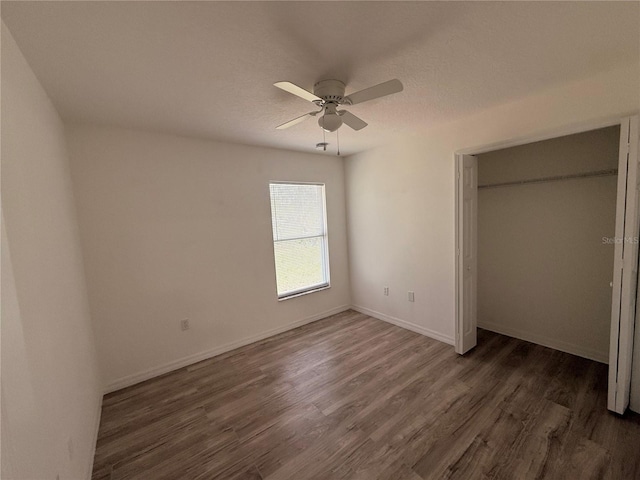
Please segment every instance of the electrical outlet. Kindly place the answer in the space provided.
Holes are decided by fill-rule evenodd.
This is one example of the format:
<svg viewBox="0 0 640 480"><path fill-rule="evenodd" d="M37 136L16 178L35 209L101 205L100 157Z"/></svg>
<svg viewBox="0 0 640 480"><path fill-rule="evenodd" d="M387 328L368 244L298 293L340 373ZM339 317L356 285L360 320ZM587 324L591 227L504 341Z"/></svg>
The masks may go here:
<svg viewBox="0 0 640 480"><path fill-rule="evenodd" d="M190 327L189 319L184 319L180 321L180 327L182 331L185 331L189 329Z"/></svg>
<svg viewBox="0 0 640 480"><path fill-rule="evenodd" d="M389 296L389 287L386 287L385 285L384 290L384 294L385 296Z"/></svg>
<svg viewBox="0 0 640 480"><path fill-rule="evenodd" d="M413 291L409 291L408 294L408 301L410 302L414 302L415 300L414 292Z"/></svg>

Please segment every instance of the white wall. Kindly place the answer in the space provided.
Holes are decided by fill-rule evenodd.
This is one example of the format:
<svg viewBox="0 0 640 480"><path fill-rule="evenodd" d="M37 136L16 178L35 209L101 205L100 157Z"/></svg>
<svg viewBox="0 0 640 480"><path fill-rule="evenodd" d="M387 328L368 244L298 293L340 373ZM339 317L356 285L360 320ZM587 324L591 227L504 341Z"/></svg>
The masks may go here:
<svg viewBox="0 0 640 480"><path fill-rule="evenodd" d="M478 326L571 353L607 363L611 320L611 283L613 271L614 244L603 242L603 237L614 238L615 226L617 175L478 189ZM619 127L601 129L500 150L478 155L478 182L480 186L516 181L615 169L618 165Z"/></svg>
<svg viewBox="0 0 640 480"><path fill-rule="evenodd" d="M558 87L518 101L483 111L458 121L425 130L384 147L349 157L346 161L347 199L349 226L349 244L352 299L357 308L375 315L407 322L426 333L453 341L455 304L455 236L454 221L455 217L454 152L466 149L468 153L479 153L479 147L538 136L580 131L581 125L594 125L604 118L618 117L639 110L639 70L637 64L631 67L604 73L592 78ZM407 290L415 290L415 304L407 301ZM383 286L390 286L390 296L383 296Z"/></svg>
<svg viewBox="0 0 640 480"><path fill-rule="evenodd" d="M86 263L88 288L100 359L109 391L282 330L348 308L350 301L345 219L343 159L336 157L243 146L138 131L81 126L68 126L68 139ZM274 180L325 182L326 188L331 280L331 289L277 302L268 181ZM190 318L191 329L182 333L178 321Z"/></svg>
<svg viewBox="0 0 640 480"><path fill-rule="evenodd" d="M91 469L102 395L88 307L79 237L62 122L25 60L4 24L2 30L2 217L2 322L1 353L2 397L2 479L72 479L89 478Z"/></svg>

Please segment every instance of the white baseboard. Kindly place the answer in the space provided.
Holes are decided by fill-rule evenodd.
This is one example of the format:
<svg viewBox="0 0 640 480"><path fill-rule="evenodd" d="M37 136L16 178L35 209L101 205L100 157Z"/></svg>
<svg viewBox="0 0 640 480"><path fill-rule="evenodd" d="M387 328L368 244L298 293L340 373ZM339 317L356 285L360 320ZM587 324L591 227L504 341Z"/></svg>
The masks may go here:
<svg viewBox="0 0 640 480"><path fill-rule="evenodd" d="M603 352L540 335L522 331L514 328L506 327L490 322L483 321L478 323L478 327L497 333L534 343L557 350L606 364L608 364L608 356L607 352Z"/></svg>
<svg viewBox="0 0 640 480"><path fill-rule="evenodd" d="M227 352L304 325L350 309L352 305L343 305L288 324L284 326L266 331L201 352L178 359L153 368L112 381L105 386L104 391L105 394L136 384L178 369Z"/></svg>
<svg viewBox="0 0 640 480"><path fill-rule="evenodd" d="M356 305L352 305L351 308L356 311L403 328L423 335L450 345L454 345L454 338L448 336L413 323L360 306Z"/></svg>
<svg viewBox="0 0 640 480"><path fill-rule="evenodd" d="M93 471L94 460L96 451L99 429L101 418L102 398L100 398L94 422L93 439L92 448L88 468L88 473L85 477L89 480L91 480Z"/></svg>

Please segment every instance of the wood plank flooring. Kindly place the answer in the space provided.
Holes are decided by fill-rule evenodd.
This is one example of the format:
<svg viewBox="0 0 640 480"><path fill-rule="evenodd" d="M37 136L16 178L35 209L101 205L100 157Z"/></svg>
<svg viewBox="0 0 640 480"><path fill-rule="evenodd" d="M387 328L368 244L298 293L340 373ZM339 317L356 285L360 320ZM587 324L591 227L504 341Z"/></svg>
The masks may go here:
<svg viewBox="0 0 640 480"><path fill-rule="evenodd" d="M348 311L105 396L93 472L93 480L154 479L296 480L557 479L640 479L640 416L631 414L621 417L606 412L607 366L533 344L480 330L478 347L462 358L450 346L353 311Z"/></svg>

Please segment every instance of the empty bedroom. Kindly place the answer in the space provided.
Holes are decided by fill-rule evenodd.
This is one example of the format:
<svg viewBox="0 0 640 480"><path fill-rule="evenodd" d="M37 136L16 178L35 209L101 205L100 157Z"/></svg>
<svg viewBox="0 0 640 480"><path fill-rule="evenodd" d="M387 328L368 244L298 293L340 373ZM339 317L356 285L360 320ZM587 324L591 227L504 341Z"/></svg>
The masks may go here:
<svg viewBox="0 0 640 480"><path fill-rule="evenodd" d="M1 41L1 478L9 480L241 480L640 479L640 326L637 320L640 205L639 133L640 93L640 2L575 2L57 1L1 1Z"/></svg>

